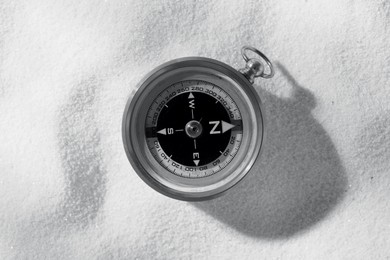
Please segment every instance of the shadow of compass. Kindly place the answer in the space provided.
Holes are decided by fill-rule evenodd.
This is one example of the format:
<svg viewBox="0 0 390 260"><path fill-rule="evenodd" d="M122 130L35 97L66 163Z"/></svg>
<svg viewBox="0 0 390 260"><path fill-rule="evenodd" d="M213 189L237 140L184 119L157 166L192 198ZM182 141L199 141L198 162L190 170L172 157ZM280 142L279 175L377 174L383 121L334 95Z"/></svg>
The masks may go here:
<svg viewBox="0 0 390 260"><path fill-rule="evenodd" d="M224 195L214 200L203 202L196 202L192 204L241 232L250 236L274 239L292 236L309 228L324 218L341 199L346 189L347 183L346 175L338 154L329 136L319 122L312 116L311 111L316 105L314 96L307 90L300 86L282 65L278 63L278 69L293 91L292 97L285 99L280 98L258 87L263 102L266 115L266 138L262 154L244 180Z"/></svg>

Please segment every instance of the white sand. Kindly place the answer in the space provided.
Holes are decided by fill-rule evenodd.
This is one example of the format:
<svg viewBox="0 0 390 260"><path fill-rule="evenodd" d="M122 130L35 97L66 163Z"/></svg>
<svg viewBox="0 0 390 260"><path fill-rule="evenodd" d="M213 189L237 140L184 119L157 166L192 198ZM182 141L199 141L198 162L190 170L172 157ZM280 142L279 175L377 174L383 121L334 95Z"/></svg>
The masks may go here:
<svg viewBox="0 0 390 260"><path fill-rule="evenodd" d="M390 259L390 4L386 1L341 1L337 0L303 1L154 1L59 1L24 1L2 0L0 8L0 259L274 259ZM121 117L127 98L143 75L165 61L182 56L203 56L217 59L239 68L244 64L238 52L243 44L250 44L264 51L275 63L277 72L273 80L256 80L256 88L261 96L266 110L268 138L263 155L247 178L225 196L209 202L191 203L176 201L158 194L141 181L129 164L123 150L121 138Z"/></svg>

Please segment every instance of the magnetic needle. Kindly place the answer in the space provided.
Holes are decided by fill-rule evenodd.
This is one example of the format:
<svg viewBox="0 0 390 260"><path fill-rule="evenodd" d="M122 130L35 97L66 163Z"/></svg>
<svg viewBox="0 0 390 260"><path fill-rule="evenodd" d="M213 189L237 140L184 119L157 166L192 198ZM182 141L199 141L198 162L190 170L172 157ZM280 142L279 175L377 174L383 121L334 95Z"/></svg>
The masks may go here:
<svg viewBox="0 0 390 260"><path fill-rule="evenodd" d="M241 53L246 63L246 67L238 71L219 61L201 57L188 57L173 60L163 64L152 71L140 82L136 94L128 100L124 113L122 131L125 150L129 160L137 173L147 184L159 192L172 198L191 201L211 199L221 194L239 182L248 172L259 155L263 141L264 131L264 123L260 100L252 84L255 77L271 78L274 72L272 65L266 56L255 48L244 46ZM262 59L248 58L248 50L256 54ZM268 69L266 74L263 63L267 63Z"/></svg>

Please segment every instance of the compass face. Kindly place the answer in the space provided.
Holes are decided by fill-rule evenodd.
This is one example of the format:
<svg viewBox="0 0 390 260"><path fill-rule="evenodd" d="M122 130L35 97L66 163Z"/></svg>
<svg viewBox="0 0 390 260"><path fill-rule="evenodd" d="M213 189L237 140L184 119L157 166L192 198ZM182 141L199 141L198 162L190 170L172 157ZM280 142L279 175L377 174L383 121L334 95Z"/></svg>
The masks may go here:
<svg viewBox="0 0 390 260"><path fill-rule="evenodd" d="M243 136L243 127L241 114L237 105L228 93L216 85L209 82L198 80L184 80L171 85L162 91L153 101L147 113L145 124L145 134L148 148L156 161L174 175L187 178L201 178L210 176L220 171L230 163L238 152Z"/></svg>

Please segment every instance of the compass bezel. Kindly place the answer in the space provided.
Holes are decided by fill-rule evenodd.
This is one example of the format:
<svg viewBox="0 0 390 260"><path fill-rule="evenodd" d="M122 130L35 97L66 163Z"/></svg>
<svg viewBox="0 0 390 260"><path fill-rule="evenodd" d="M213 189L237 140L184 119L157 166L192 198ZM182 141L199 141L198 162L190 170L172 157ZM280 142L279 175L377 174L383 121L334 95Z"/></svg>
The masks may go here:
<svg viewBox="0 0 390 260"><path fill-rule="evenodd" d="M191 201L195 201L211 199L221 195L236 184L249 172L260 152L264 137L264 119L262 111L260 98L249 81L240 73L228 65L213 59L200 57L187 57L170 61L159 66L148 74L137 86L138 90L134 96L129 98L123 115L122 132L124 147L128 158L135 171L150 187L167 196L177 199ZM153 95L168 87L170 83L187 79L204 80L214 84L226 91L235 101L240 108L245 131L243 141L237 154L221 173L211 176L199 183L193 180L186 180L173 174L158 164L147 146L144 125L147 110L154 99Z"/></svg>

